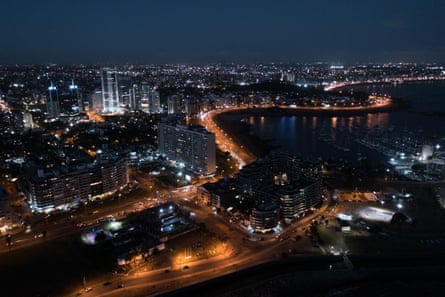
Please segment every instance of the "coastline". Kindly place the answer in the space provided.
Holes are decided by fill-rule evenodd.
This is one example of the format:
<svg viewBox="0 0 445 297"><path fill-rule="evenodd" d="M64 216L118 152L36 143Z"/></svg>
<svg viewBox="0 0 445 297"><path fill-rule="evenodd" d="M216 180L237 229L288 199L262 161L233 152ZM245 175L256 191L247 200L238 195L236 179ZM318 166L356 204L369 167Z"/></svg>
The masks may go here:
<svg viewBox="0 0 445 297"><path fill-rule="evenodd" d="M269 143L269 141L260 138L250 132L250 126L247 124L241 124L241 117L230 117L233 111L228 111L216 115L212 118L216 125L228 133L232 137L234 142L238 144L238 146L242 147L245 152L249 157L247 164L253 162L262 157L266 155L271 151L273 147ZM233 113L239 115L244 115L244 113Z"/></svg>
<svg viewBox="0 0 445 297"><path fill-rule="evenodd" d="M400 99L392 98L390 104L383 106L375 106L356 108L339 108L335 109L323 108L308 108L302 107L292 108L268 107L242 108L221 113L217 116L224 114L262 116L295 116L293 115L302 116L325 116L329 117L340 116L350 116L374 113L389 112L406 108L409 107L407 103Z"/></svg>
<svg viewBox="0 0 445 297"><path fill-rule="evenodd" d="M360 87L372 85L392 85L394 84L399 85L404 84L425 83L430 82L434 83L438 82L445 81L445 77L437 77L435 78L431 77L426 78L411 78L413 79L405 78L395 78L385 81L367 81L355 83L346 83L344 82L329 86L325 88L325 91L339 90L346 89L353 87Z"/></svg>
<svg viewBox="0 0 445 297"><path fill-rule="evenodd" d="M293 116L313 116L328 117L360 115L364 114L373 113L389 112L406 108L409 106L400 99L396 99L392 98L390 104L384 106L359 108L326 109L316 108L289 108L271 107L241 108L233 110L229 110L220 112L213 117L215 124L228 133L239 146L242 147L252 162L270 153L275 148L271 143L272 139L262 139L254 134L251 130L250 124L241 120L247 116L265 116L270 117Z"/></svg>

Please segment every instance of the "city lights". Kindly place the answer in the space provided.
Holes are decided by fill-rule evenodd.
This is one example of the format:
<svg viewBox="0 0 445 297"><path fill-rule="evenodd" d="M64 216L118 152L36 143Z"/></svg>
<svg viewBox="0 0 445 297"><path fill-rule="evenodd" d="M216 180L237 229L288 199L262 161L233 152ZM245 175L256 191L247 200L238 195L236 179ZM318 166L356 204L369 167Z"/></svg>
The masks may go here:
<svg viewBox="0 0 445 297"><path fill-rule="evenodd" d="M407 250L440 250L440 238L432 238L442 231L442 217L434 216L435 224L425 213L438 213L445 203L445 194L441 186L445 167L442 139L436 125L415 130L406 118L426 118L435 124L441 117L404 111L403 100L391 93L392 87L421 86L427 76L430 87L445 79L438 69L421 64L391 64L341 65L329 63L302 64L270 63L248 65L239 63L198 66L182 65L50 66L0 66L4 90L0 90L0 111L2 154L0 200L0 230L6 241L0 248L2 255L14 257L23 252L30 263L60 271L71 269L90 275L87 286L62 274L60 285L71 284L62 295L93 294L99 296L123 296L131 290L157 295L237 271L242 274L245 269L262 263L285 262L294 268L336 273L353 270L357 255L385 255L400 250L398 238L407 237L402 246ZM17 261L12 269L9 260L2 262L14 277L30 268ZM61 250L72 258L69 262L61 259ZM34 249L42 260L34 259ZM107 272L97 270L107 266ZM320 271L317 260L323 263Z"/></svg>

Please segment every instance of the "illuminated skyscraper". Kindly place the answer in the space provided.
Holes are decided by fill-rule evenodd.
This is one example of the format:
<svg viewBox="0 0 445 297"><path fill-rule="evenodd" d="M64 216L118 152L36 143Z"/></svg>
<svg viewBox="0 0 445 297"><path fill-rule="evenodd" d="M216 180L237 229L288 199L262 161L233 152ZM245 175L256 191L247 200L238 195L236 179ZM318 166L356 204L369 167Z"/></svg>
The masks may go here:
<svg viewBox="0 0 445 297"><path fill-rule="evenodd" d="M152 113L159 113L161 112L160 99L160 93L155 86L151 91L150 93L149 102L149 112Z"/></svg>
<svg viewBox="0 0 445 297"><path fill-rule="evenodd" d="M52 81L51 84L48 88L47 107L47 111L48 115L54 118L59 117L60 113L60 109L59 102L57 87L53 85Z"/></svg>
<svg viewBox="0 0 445 297"><path fill-rule="evenodd" d="M69 84L68 90L63 91L59 95L59 101L60 111L61 115L74 115L79 113L82 109L82 102L80 98L79 93L78 86L74 84L73 80L70 86Z"/></svg>
<svg viewBox="0 0 445 297"><path fill-rule="evenodd" d="M118 73L115 69L107 68L103 68L101 77L102 87L102 98L103 106L102 113L118 113L121 111L119 99Z"/></svg>
<svg viewBox="0 0 445 297"><path fill-rule="evenodd" d="M130 100L129 105L132 110L134 110L138 109L138 106L141 99L141 95L140 88L138 84L133 84L129 89L130 96Z"/></svg>
<svg viewBox="0 0 445 297"><path fill-rule="evenodd" d="M154 113L160 113L160 96L159 92L156 87L152 87L146 84L142 84L141 88L142 94L140 101L140 109L145 112L153 114Z"/></svg>
<svg viewBox="0 0 445 297"><path fill-rule="evenodd" d="M77 101L78 112L83 111L83 106L81 98L80 98L78 86L74 84L74 81L71 82L73 83L69 86L69 90L70 92L74 97Z"/></svg>
<svg viewBox="0 0 445 297"><path fill-rule="evenodd" d="M133 90L133 85L132 78L128 76L120 76L118 82L118 91L120 111L129 110L131 110L135 109L134 103Z"/></svg>

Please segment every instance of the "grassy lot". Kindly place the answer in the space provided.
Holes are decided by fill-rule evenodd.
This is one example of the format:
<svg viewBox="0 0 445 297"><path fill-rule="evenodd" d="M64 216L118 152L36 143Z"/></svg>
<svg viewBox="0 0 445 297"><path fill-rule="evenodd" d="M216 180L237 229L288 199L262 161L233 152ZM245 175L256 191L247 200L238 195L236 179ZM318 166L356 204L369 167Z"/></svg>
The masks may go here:
<svg viewBox="0 0 445 297"><path fill-rule="evenodd" d="M81 244L79 235L58 240L54 240L36 245L31 249L13 249L9 252L0 255L0 273L2 276L2 296L44 296L53 295L52 292L58 292L68 285L78 283L80 287L84 276L89 278L99 274L109 272L111 268L109 256L95 249Z"/></svg>
<svg viewBox="0 0 445 297"><path fill-rule="evenodd" d="M104 277L117 268L116 261L111 250L105 249L99 246L85 246L80 239L80 235L64 238L64 239L48 241L34 246L32 249L13 249L6 253L0 254L0 273L2 277L2 296L12 297L17 296L52 296L57 295L68 288L77 287L82 287L83 277L86 277L87 282ZM211 232L200 230L196 230L168 241L165 250L154 256L147 262L143 262L137 265L138 269L145 270L157 269L177 265L189 264L196 260L214 256L220 251L221 241Z"/></svg>

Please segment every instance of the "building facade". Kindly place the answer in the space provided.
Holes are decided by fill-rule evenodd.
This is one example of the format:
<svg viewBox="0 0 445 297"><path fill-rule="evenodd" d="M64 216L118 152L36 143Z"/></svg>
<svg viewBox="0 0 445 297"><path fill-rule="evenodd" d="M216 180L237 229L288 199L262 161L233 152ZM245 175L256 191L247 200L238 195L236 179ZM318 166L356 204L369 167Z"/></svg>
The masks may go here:
<svg viewBox="0 0 445 297"><path fill-rule="evenodd" d="M103 198L113 194L124 187L129 183L128 166L126 159L118 159L105 162L97 162L83 166L79 166L74 169L59 168L46 172L42 169L38 169L34 175L27 177L28 202L31 208L35 212L49 212L57 210L63 211L78 207L81 203Z"/></svg>
<svg viewBox="0 0 445 297"><path fill-rule="evenodd" d="M292 221L300 218L305 215L307 211L314 207L322 201L322 185L320 180L316 180L314 181L303 181L299 183L295 184L290 184L283 186L279 187L276 192L279 197L281 206L282 214L282 218L287 221Z"/></svg>
<svg viewBox="0 0 445 297"><path fill-rule="evenodd" d="M278 226L280 218L280 205L274 202L267 202L256 206L252 210L250 217L250 227L256 232L269 232L274 228Z"/></svg>
<svg viewBox="0 0 445 297"><path fill-rule="evenodd" d="M180 210L177 205L171 202L166 202L147 209L141 214L145 223L144 228L150 234L158 238L171 235L180 232L189 227L189 223L183 216Z"/></svg>
<svg viewBox="0 0 445 297"><path fill-rule="evenodd" d="M159 152L165 155L169 159L177 162L181 162L193 172L197 174L207 175L216 172L216 152L215 135L209 132L202 127L191 127L180 125L173 126L173 125L161 123L158 130L159 142Z"/></svg>
<svg viewBox="0 0 445 297"><path fill-rule="evenodd" d="M121 111L119 94L118 73L116 69L108 68L103 68L101 71L102 98L102 113L110 114L122 112Z"/></svg>
<svg viewBox="0 0 445 297"><path fill-rule="evenodd" d="M249 217L248 227L255 232L268 232L279 225L279 221L287 223L299 219L320 205L322 201L322 182L317 165L288 154L278 152L274 152L263 158L242 168L234 179L229 183L230 187L224 186L225 180L212 184L205 184L198 188L198 202L214 207L237 209Z"/></svg>
<svg viewBox="0 0 445 297"><path fill-rule="evenodd" d="M59 117L60 113L60 107L58 93L56 85L55 87L51 82L51 84L48 88L48 95L46 104L47 106L47 112L50 117L55 118Z"/></svg>
<svg viewBox="0 0 445 297"><path fill-rule="evenodd" d="M83 110L83 106L79 91L78 86L74 84L74 80L68 87L68 89L63 91L59 94L60 108L60 113L65 116L78 114L79 112Z"/></svg>
<svg viewBox="0 0 445 297"><path fill-rule="evenodd" d="M156 87L152 87L146 84L142 84L141 87L141 98L139 104L139 108L144 112L152 114L161 112L160 99L160 94Z"/></svg>

